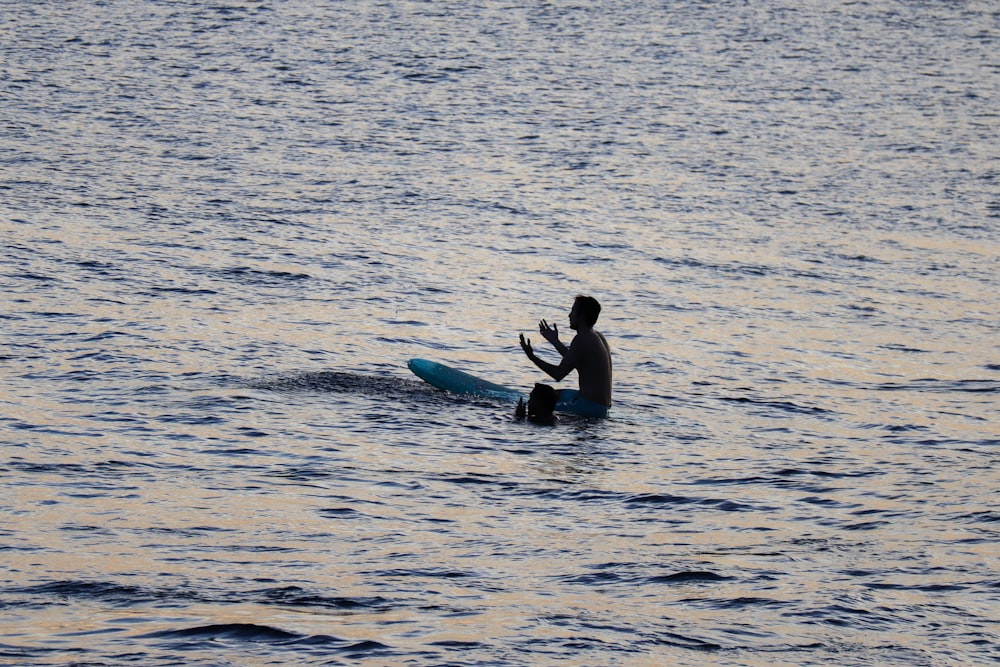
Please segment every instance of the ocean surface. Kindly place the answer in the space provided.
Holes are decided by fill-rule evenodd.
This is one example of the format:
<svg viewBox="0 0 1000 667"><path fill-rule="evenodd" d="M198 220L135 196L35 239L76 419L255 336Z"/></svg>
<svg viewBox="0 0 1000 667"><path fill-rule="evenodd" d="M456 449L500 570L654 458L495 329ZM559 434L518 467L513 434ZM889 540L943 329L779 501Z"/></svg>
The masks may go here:
<svg viewBox="0 0 1000 667"><path fill-rule="evenodd" d="M554 1L550 2L3 0L0 12L0 664L105 666L404 665L434 666L991 665L1000 661L1000 8L996 1ZM544 378L517 345L523 331L547 360L558 359L536 328L546 318L569 340L568 310L580 292L598 297L616 368L610 419L563 418L554 428L515 421L511 404L448 396L407 371L411 356L442 361L493 381L527 388Z"/></svg>

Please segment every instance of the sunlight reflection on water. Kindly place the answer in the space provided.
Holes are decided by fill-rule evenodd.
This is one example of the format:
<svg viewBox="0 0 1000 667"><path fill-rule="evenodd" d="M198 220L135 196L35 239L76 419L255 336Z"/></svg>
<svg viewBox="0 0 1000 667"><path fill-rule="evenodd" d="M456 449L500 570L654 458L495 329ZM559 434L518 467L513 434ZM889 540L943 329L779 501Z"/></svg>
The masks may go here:
<svg viewBox="0 0 1000 667"><path fill-rule="evenodd" d="M0 21L0 84L6 93L0 215L7 253L3 271L2 504L4 659L28 665L83 660L112 664L401 663L557 664L926 664L989 661L1000 645L989 619L995 606L997 350L995 110L995 23L987 5L714 6L473 6L286 3L213 6L130 2L84 7L13 3ZM550 430L511 421L511 405L444 396L405 371L409 357L435 358L520 388L541 380L516 343L544 317L570 336L566 315L577 292L599 296L617 373L612 418L597 422L568 418Z"/></svg>

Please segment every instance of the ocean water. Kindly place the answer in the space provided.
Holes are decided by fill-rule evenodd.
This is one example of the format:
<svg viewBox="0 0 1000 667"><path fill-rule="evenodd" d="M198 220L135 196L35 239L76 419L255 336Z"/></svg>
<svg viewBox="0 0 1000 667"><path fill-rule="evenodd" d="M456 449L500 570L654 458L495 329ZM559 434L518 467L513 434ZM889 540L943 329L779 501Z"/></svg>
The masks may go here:
<svg viewBox="0 0 1000 667"><path fill-rule="evenodd" d="M996 2L896 1L461 2L145 1L71 2L0 2L0 476L0 663L14 665L748 665L990 665L1000 660L1000 20ZM424 356L517 387L543 380L516 343L522 331L553 361L536 328L543 317L571 336L566 316L576 293L596 295L616 367L611 419L564 418L553 428L513 421L511 405L444 395L409 374L406 360Z"/></svg>

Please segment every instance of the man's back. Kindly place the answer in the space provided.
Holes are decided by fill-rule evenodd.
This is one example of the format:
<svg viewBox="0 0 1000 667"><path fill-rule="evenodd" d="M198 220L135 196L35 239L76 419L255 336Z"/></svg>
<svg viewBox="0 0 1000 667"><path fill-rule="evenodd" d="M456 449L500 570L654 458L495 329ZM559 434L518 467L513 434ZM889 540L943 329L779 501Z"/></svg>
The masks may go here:
<svg viewBox="0 0 1000 667"><path fill-rule="evenodd" d="M605 406L611 406L612 388L612 364L609 346L603 335L592 328L578 332L570 347L573 357L576 361L579 383L579 390L582 397Z"/></svg>

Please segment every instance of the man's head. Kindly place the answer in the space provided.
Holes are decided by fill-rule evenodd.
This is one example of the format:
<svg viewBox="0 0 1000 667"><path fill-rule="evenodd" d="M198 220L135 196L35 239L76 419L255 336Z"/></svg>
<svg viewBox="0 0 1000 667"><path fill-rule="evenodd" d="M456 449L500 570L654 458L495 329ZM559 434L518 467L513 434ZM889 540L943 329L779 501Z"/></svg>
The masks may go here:
<svg viewBox="0 0 1000 667"><path fill-rule="evenodd" d="M528 407L528 414L529 418L546 418L551 416L555 408L557 401L557 392L552 386L540 383L536 383L529 396Z"/></svg>
<svg viewBox="0 0 1000 667"><path fill-rule="evenodd" d="M580 323L589 328L596 324L601 310L601 305L595 298L588 296L580 295L575 298L573 307L570 314L570 324L572 329L579 329Z"/></svg>

